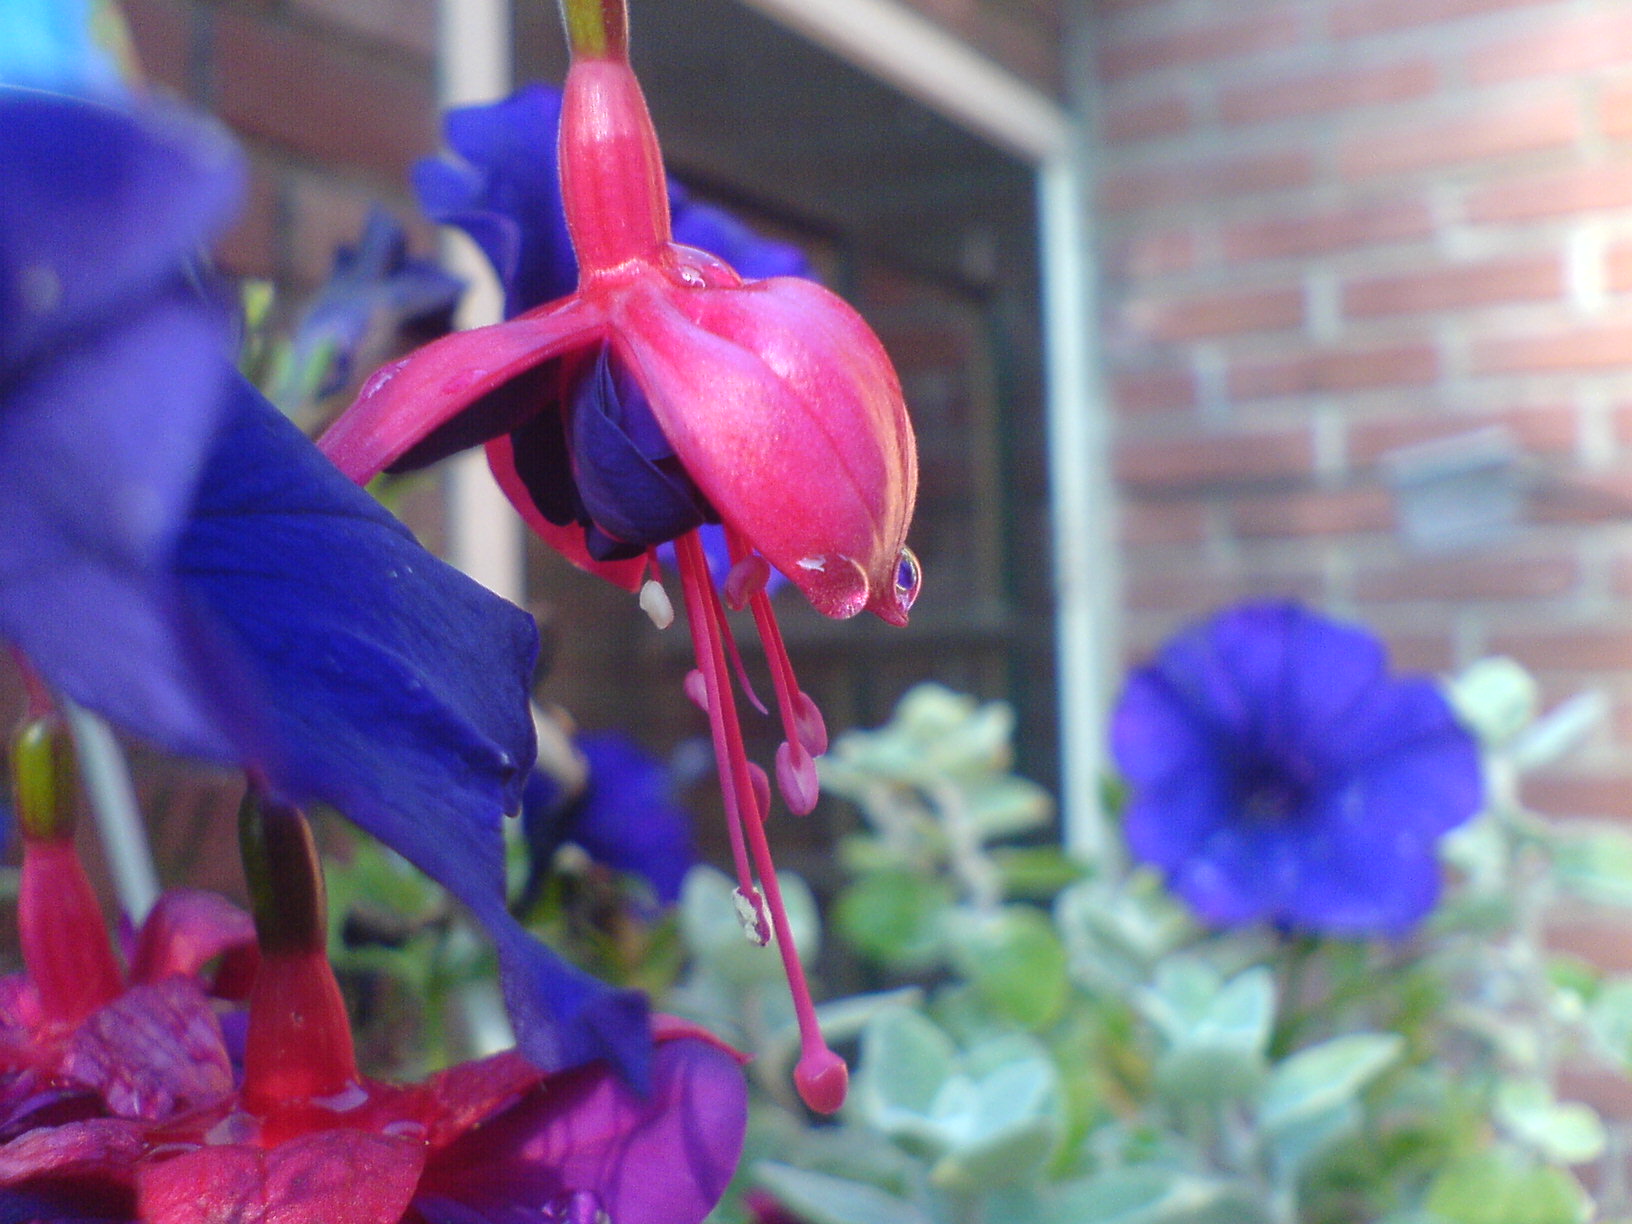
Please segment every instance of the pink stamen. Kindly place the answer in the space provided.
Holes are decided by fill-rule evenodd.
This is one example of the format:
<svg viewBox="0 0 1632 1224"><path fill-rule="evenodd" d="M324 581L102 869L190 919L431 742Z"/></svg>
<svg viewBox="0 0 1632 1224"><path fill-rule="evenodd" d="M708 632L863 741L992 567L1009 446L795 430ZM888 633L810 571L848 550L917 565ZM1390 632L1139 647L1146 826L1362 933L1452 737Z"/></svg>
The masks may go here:
<svg viewBox="0 0 1632 1224"><path fill-rule="evenodd" d="M735 611L741 611L753 596L765 590L770 576L770 567L763 557L756 554L751 554L734 561L726 579L724 592L727 604Z"/></svg>
<svg viewBox="0 0 1632 1224"><path fill-rule="evenodd" d="M683 688L686 695L705 715L709 709L708 693L706 680L702 672L698 669L694 668L687 673L683 684Z"/></svg>
<svg viewBox="0 0 1632 1224"><path fill-rule="evenodd" d="M710 580L705 556L694 532L675 541L685 588L687 614L701 671L708 683L709 714L728 817L734 822L733 837L745 832L775 933L800 1032L801 1055L795 1070L795 1083L802 1098L811 1109L830 1114L843 1104L848 1072L844 1062L824 1044L805 974L794 942L762 819L740 820L745 801L757 803L751 765L746 758L732 693L725 685L724 610Z"/></svg>
<svg viewBox="0 0 1632 1224"><path fill-rule="evenodd" d="M787 740L777 752L778 782L789 807L795 814L804 815L813 810L820 793L813 756L825 751L827 744L825 725L815 704L799 687L768 596L762 589L752 597L750 604L770 668L780 717Z"/></svg>

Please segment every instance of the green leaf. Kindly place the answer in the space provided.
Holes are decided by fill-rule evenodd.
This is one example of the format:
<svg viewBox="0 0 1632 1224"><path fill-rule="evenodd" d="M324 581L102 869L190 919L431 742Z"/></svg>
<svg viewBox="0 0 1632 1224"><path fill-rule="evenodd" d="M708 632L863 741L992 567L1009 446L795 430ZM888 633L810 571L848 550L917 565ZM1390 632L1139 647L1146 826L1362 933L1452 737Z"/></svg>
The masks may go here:
<svg viewBox="0 0 1632 1224"><path fill-rule="evenodd" d="M991 851L990 857L1002 877L1004 895L1012 898L1045 901L1052 899L1063 889L1083 878L1088 868L1080 861L1071 857L1061 848L1052 846L1001 848Z"/></svg>
<svg viewBox="0 0 1632 1224"><path fill-rule="evenodd" d="M688 949L711 972L733 985L744 986L782 977L781 961L773 949L759 946L747 937L735 905L735 885L727 876L710 866L695 866L685 877L680 903L680 922ZM815 901L803 879L789 873L777 873L795 943L804 958L813 958L819 943L819 923Z"/></svg>
<svg viewBox="0 0 1632 1224"><path fill-rule="evenodd" d="M1603 1151L1607 1137L1601 1118L1591 1107L1578 1102L1557 1102L1548 1084L1540 1080L1504 1081L1497 1090L1496 1115L1513 1137L1520 1140L1549 1160L1568 1165L1580 1164L1596 1159Z"/></svg>
<svg viewBox="0 0 1632 1224"><path fill-rule="evenodd" d="M1398 1034L1358 1033L1335 1038L1295 1053L1274 1068L1259 1100L1259 1121L1268 1131L1282 1131L1303 1125L1357 1097L1363 1088L1403 1054L1405 1042Z"/></svg>
<svg viewBox="0 0 1632 1224"><path fill-rule="evenodd" d="M933 966L943 956L944 944L942 930L948 909L955 901L957 893L949 881L905 870L888 870L869 875L848 888L839 899L832 914L838 930L860 952L895 968L911 970Z"/></svg>
<svg viewBox="0 0 1632 1224"><path fill-rule="evenodd" d="M948 925L953 962L988 1005L1020 1026L1034 1030L1052 1023L1064 1008L1069 988L1066 953L1046 915L1028 906L1012 905L991 914L958 913L956 922Z"/></svg>
<svg viewBox="0 0 1632 1224"><path fill-rule="evenodd" d="M929 1217L916 1205L870 1185L772 1162L763 1162L754 1167L754 1178L796 1215L810 1224L930 1224Z"/></svg>
<svg viewBox="0 0 1632 1224"><path fill-rule="evenodd" d="M1632 837L1620 830L1606 826L1578 826L1565 831L1556 845L1554 856L1555 878L1564 889L1593 903L1632 908Z"/></svg>
<svg viewBox="0 0 1632 1224"><path fill-rule="evenodd" d="M908 1006L885 1008L864 1028L858 1069L849 1107L881 1129L889 1114L898 1110L927 1115L956 1069L957 1053L950 1038L928 1018Z"/></svg>
<svg viewBox="0 0 1632 1224"><path fill-rule="evenodd" d="M1463 722L1486 743L1496 745L1509 741L1532 722L1538 709L1539 685L1522 666L1510 658L1496 657L1476 662L1455 679L1449 687L1448 695Z"/></svg>
<svg viewBox="0 0 1632 1224"><path fill-rule="evenodd" d="M1591 1202L1579 1184L1565 1170L1528 1164L1520 1151L1500 1146L1454 1160L1434 1178L1425 1203L1429 1211L1453 1224L1584 1224L1591 1216Z"/></svg>
<svg viewBox="0 0 1632 1224"><path fill-rule="evenodd" d="M1249 1094L1261 1081L1275 1007L1274 982L1268 969L1261 966L1243 972L1221 987L1212 968L1186 958L1162 965L1153 999L1147 1004L1163 1017L1160 1022L1171 1044L1157 1062L1157 1088L1172 1100L1224 1100Z"/></svg>
<svg viewBox="0 0 1632 1224"><path fill-rule="evenodd" d="M1609 1057L1619 1062L1623 1069L1632 1070L1632 978L1617 977L1604 982L1594 995L1588 1009L1588 1026L1601 1047Z"/></svg>
<svg viewBox="0 0 1632 1224"><path fill-rule="evenodd" d="M1029 780L1011 776L1000 776L970 788L964 796L965 814L982 842L994 841L1039 829L1047 825L1053 815L1053 802L1047 791Z"/></svg>
<svg viewBox="0 0 1632 1224"><path fill-rule="evenodd" d="M1202 1178L1176 1170L1156 1169L1118 1169L1060 1187L1045 1219L1051 1224L1261 1224L1269 1218L1261 1196L1242 1183Z"/></svg>

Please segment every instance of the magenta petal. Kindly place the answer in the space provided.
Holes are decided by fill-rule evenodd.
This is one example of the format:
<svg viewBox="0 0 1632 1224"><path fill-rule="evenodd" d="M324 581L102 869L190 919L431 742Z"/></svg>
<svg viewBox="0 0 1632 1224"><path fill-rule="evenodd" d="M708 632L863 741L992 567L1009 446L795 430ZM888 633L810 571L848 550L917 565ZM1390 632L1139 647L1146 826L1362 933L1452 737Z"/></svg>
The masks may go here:
<svg viewBox="0 0 1632 1224"><path fill-rule="evenodd" d="M204 1221L238 1224L393 1224L401 1218L412 1197L423 1161L423 1144L350 1130L331 1130L310 1134L268 1150L235 1146L207 1147L142 1167L138 1181L139 1212L143 1224L199 1224Z"/></svg>
<svg viewBox="0 0 1632 1224"><path fill-rule="evenodd" d="M61 1075L100 1092L112 1114L159 1123L187 1109L213 1104L233 1090L231 1068L218 1019L205 994L193 979L173 976L158 984L133 987L107 1006L92 1014L69 1039L60 1068Z"/></svg>
<svg viewBox="0 0 1632 1224"><path fill-rule="evenodd" d="M595 342L602 324L601 311L574 298L552 308L488 327L456 333L418 349L410 356L374 373L355 401L319 441L320 448L352 480L365 483L434 431L519 374L568 350Z"/></svg>
<svg viewBox="0 0 1632 1224"><path fill-rule="evenodd" d="M899 386L882 348L857 315L838 298L808 281L786 278L730 288L683 290L642 282L619 299L615 319L617 352L637 374L654 414L686 470L724 519L802 590L819 612L846 617L869 607L889 620L905 622L905 610L895 597L895 572L916 493L916 458Z"/></svg>
<svg viewBox="0 0 1632 1224"><path fill-rule="evenodd" d="M206 891L177 889L164 892L143 924L137 944L131 976L136 983L154 983L172 975L194 976L212 959L227 952L254 945L256 938L251 917L220 895Z"/></svg>

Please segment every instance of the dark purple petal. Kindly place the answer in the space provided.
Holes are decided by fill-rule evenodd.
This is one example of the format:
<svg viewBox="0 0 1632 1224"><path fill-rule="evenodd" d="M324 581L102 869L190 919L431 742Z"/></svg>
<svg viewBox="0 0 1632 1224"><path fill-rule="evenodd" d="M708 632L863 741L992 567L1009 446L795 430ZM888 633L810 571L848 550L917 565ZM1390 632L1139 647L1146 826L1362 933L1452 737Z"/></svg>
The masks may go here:
<svg viewBox="0 0 1632 1224"><path fill-rule="evenodd" d="M466 1217L427 1209L432 1220L480 1220L494 1224L530 1224L538 1218L524 1212L588 1191L616 1224L696 1224L711 1210L736 1168L746 1121L746 1084L734 1057L716 1046L694 1038L665 1041L658 1048L650 1094L642 1097L600 1069L589 1067L552 1078L504 1113L433 1156L422 1184L421 1198L450 1202L477 1214Z"/></svg>
<svg viewBox="0 0 1632 1224"><path fill-rule="evenodd" d="M211 460L179 559L183 582L208 608L250 668L268 715L270 740L241 745L242 762L258 767L270 794L293 805L327 802L392 847L468 904L496 940L520 1047L547 1070L608 1056L638 1082L650 1057L642 1000L573 970L517 927L503 908L500 818L519 807L520 787L535 750L527 694L537 642L533 620L425 552L379 504L338 473L295 428L244 384L239 384L232 419Z"/></svg>
<svg viewBox="0 0 1632 1224"><path fill-rule="evenodd" d="M666 905L677 902L684 877L695 860L691 816L673 802L668 768L623 734L607 733L579 736L575 743L588 762L585 792L563 803L546 777L537 771L524 794L523 819L531 850L546 866L561 843L569 841L581 847L593 860L615 870L641 876L648 881L658 901Z"/></svg>
<svg viewBox="0 0 1632 1224"><path fill-rule="evenodd" d="M621 376L609 349L603 346L594 364L580 375L571 397L571 448L578 491L591 520L603 533L640 551L672 539L713 517L707 503L680 465L658 427L642 392L632 378Z"/></svg>
<svg viewBox="0 0 1632 1224"><path fill-rule="evenodd" d="M567 231L555 156L561 103L559 91L533 84L500 102L451 110L444 118L447 141L464 164L425 160L416 167L414 181L423 209L433 220L462 227L486 253L506 288L507 318L570 293L577 283L577 266Z"/></svg>

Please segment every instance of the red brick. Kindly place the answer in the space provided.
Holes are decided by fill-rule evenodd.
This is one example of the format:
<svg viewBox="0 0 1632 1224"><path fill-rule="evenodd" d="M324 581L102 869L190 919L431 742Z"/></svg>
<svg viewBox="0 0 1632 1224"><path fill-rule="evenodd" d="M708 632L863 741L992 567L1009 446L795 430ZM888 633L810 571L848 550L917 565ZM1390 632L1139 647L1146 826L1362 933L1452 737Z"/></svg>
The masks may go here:
<svg viewBox="0 0 1632 1224"><path fill-rule="evenodd" d="M1377 462L1383 455L1399 448L1447 438L1496 425L1507 428L1527 452L1534 454L1562 454L1572 452L1578 440L1578 424L1573 406L1563 403L1475 414L1453 415L1441 412L1428 417L1419 413L1351 423L1349 427L1346 454L1352 467L1361 468Z"/></svg>
<svg viewBox="0 0 1632 1224"><path fill-rule="evenodd" d="M1470 191L1465 199L1465 213L1469 220L1482 223L1527 221L1585 212L1632 207L1632 165L1579 165L1552 172L1514 176Z"/></svg>
<svg viewBox="0 0 1632 1224"><path fill-rule="evenodd" d="M1353 280L1342 288L1342 310L1349 317L1364 317L1465 309L1518 302L1559 298L1564 288L1562 259L1556 254L1522 256L1463 265L1445 264L1423 271Z"/></svg>
<svg viewBox="0 0 1632 1224"><path fill-rule="evenodd" d="M1196 392L1194 379L1190 371L1182 369L1152 369L1120 372L1110 376L1110 390L1113 403L1118 412L1141 415L1195 408Z"/></svg>
<svg viewBox="0 0 1632 1224"><path fill-rule="evenodd" d="M1455 646L1448 634L1400 634L1388 633L1386 637L1390 667L1397 674L1445 674L1454 670L1457 663Z"/></svg>
<svg viewBox="0 0 1632 1224"><path fill-rule="evenodd" d="M1147 501L1123 500L1119 506L1119 536L1123 544L1133 547L1202 543L1207 535L1207 511L1205 506L1194 501L1167 500Z"/></svg>
<svg viewBox="0 0 1632 1224"><path fill-rule="evenodd" d="M1581 136L1577 102L1571 92L1549 88L1544 91L1533 91L1523 98L1489 102L1475 110L1456 116L1368 125L1363 134L1348 139L1338 151L1338 167L1345 178L1353 179L1437 169L1463 164L1569 147Z"/></svg>
<svg viewBox="0 0 1632 1224"><path fill-rule="evenodd" d="M1335 209L1249 220L1226 226L1221 233L1221 246L1225 259L1247 261L1259 259L1303 257L1357 247L1378 245L1425 237L1433 231L1433 218L1427 202L1418 198L1354 202Z"/></svg>
<svg viewBox="0 0 1632 1224"><path fill-rule="evenodd" d="M1579 564L1570 556L1497 557L1474 558L1438 558L1361 572L1354 577L1354 594L1359 600L1373 602L1424 601L1481 601L1524 600L1564 596L1580 582Z"/></svg>
<svg viewBox="0 0 1632 1224"><path fill-rule="evenodd" d="M1302 74L1268 82L1259 81L1222 90L1219 101L1219 115L1226 124L1249 124L1351 109L1427 96L1439 86L1439 72L1432 59L1420 58L1380 66Z"/></svg>
<svg viewBox="0 0 1632 1224"><path fill-rule="evenodd" d="M1312 603L1321 597L1323 585L1321 577L1311 572L1272 575L1243 573L1239 571L1211 572L1195 567L1173 570L1138 572L1126 575L1124 601L1130 609L1177 611L1192 616L1199 616L1219 607L1249 599L1289 599Z"/></svg>
<svg viewBox="0 0 1632 1224"><path fill-rule="evenodd" d="M218 16L215 71L221 115L239 131L263 139L299 155L367 170L394 184L404 184L412 162L437 146L436 115L430 74L419 76L389 69L318 36L231 11Z"/></svg>
<svg viewBox="0 0 1632 1224"><path fill-rule="evenodd" d="M1394 525L1395 517L1392 498L1388 491L1378 486L1347 489L1235 498L1229 508L1231 523L1235 532L1243 536L1269 538L1340 535L1391 530Z"/></svg>
<svg viewBox="0 0 1632 1224"><path fill-rule="evenodd" d="M1242 433L1190 434L1181 438L1129 440L1116 445L1114 463L1117 479L1127 485L1146 487L1185 487L1221 485L1309 474L1313 464L1313 445L1308 429L1298 429Z"/></svg>
<svg viewBox="0 0 1632 1224"><path fill-rule="evenodd" d="M1433 381L1440 371L1436 349L1426 344L1406 343L1368 348L1339 348L1296 351L1280 357L1242 360L1232 365L1227 373L1230 395L1241 399L1276 396L1351 391L1383 387L1424 384Z"/></svg>
<svg viewBox="0 0 1632 1224"><path fill-rule="evenodd" d="M435 56L437 31L436 0L292 0L295 10L428 60Z"/></svg>
<svg viewBox="0 0 1632 1224"><path fill-rule="evenodd" d="M1196 235L1190 229L1164 229L1133 234L1110 243L1106 254L1106 272L1112 278L1142 278L1190 270L1196 265L1198 256Z"/></svg>
<svg viewBox="0 0 1632 1224"><path fill-rule="evenodd" d="M1632 777L1617 773L1586 775L1542 775L1523 779L1521 793L1526 804L1544 814L1561 817L1608 817L1625 819L1632 816Z"/></svg>
<svg viewBox="0 0 1632 1224"><path fill-rule="evenodd" d="M1299 149L1238 155L1199 161L1193 159L1117 170L1106 176L1100 197L1107 211L1119 213L1177 204L1209 201L1224 197L1238 197L1308 185L1313 182L1317 163L1309 150Z"/></svg>
<svg viewBox="0 0 1632 1224"><path fill-rule="evenodd" d="M274 167L259 159L252 159L245 198L233 226L217 245L215 253L225 271L236 276L271 278L279 272L280 253L277 246L278 202L282 185Z"/></svg>
<svg viewBox="0 0 1632 1224"><path fill-rule="evenodd" d="M1575 370L1605 370L1632 367L1632 319L1621 317L1602 323L1537 335L1534 328L1505 335L1491 335L1476 341L1472 348L1471 367L1477 373L1553 372Z"/></svg>
<svg viewBox="0 0 1632 1224"><path fill-rule="evenodd" d="M1599 104L1599 124L1604 135L1616 139L1632 137L1632 80L1625 80L1605 88Z"/></svg>
<svg viewBox="0 0 1632 1224"><path fill-rule="evenodd" d="M1189 129L1193 121L1192 107L1187 97L1176 92L1136 103L1108 108L1101 129L1102 138L1109 144L1127 144L1177 135Z"/></svg>
<svg viewBox="0 0 1632 1224"><path fill-rule="evenodd" d="M1632 628L1589 623L1566 629L1555 629L1498 634L1492 640L1486 653L1510 655L1529 668L1579 672L1600 672L1632 669Z"/></svg>
<svg viewBox="0 0 1632 1224"><path fill-rule="evenodd" d="M1170 341L1281 330L1302 326L1304 295L1299 288L1276 288L1272 289L1230 290L1162 299L1135 299L1124 308L1125 323L1137 334L1153 339Z"/></svg>
<svg viewBox="0 0 1632 1224"><path fill-rule="evenodd" d="M1349 0L1334 8L1331 19L1331 32L1338 37L1351 37L1380 33L1409 27L1480 16L1490 13L1554 2L1551 0Z"/></svg>
<svg viewBox="0 0 1632 1224"><path fill-rule="evenodd" d="M299 174L292 179L290 215L290 273L296 282L305 286L319 283L329 276L336 248L356 243L370 209L379 202L376 193L326 176ZM398 210L412 247L422 252L432 249L433 229L416 213Z"/></svg>
<svg viewBox="0 0 1632 1224"><path fill-rule="evenodd" d="M1247 10L1245 16L1236 15L1227 20L1205 24L1188 24L1157 34L1112 43L1104 47L1099 59L1102 80L1113 82L1153 72L1216 62L1293 45L1302 34L1302 24L1294 8L1278 8L1267 12Z"/></svg>
<svg viewBox="0 0 1632 1224"><path fill-rule="evenodd" d="M1632 472L1590 473L1577 471L1566 480L1552 480L1533 492L1530 499L1530 513L1541 524L1568 524L1573 525L1611 523L1621 524L1632 517Z"/></svg>
<svg viewBox="0 0 1632 1224"><path fill-rule="evenodd" d="M191 43L190 9L178 0L125 0L123 10L137 59L146 80L155 81L184 96L191 93L190 49Z"/></svg>
<svg viewBox="0 0 1632 1224"><path fill-rule="evenodd" d="M1556 13L1547 24L1535 25L1520 35L1500 39L1470 51L1466 60L1468 79L1478 85L1545 75L1581 74L1608 67L1620 66L1632 59L1632 14L1624 11L1600 11L1578 14Z"/></svg>

